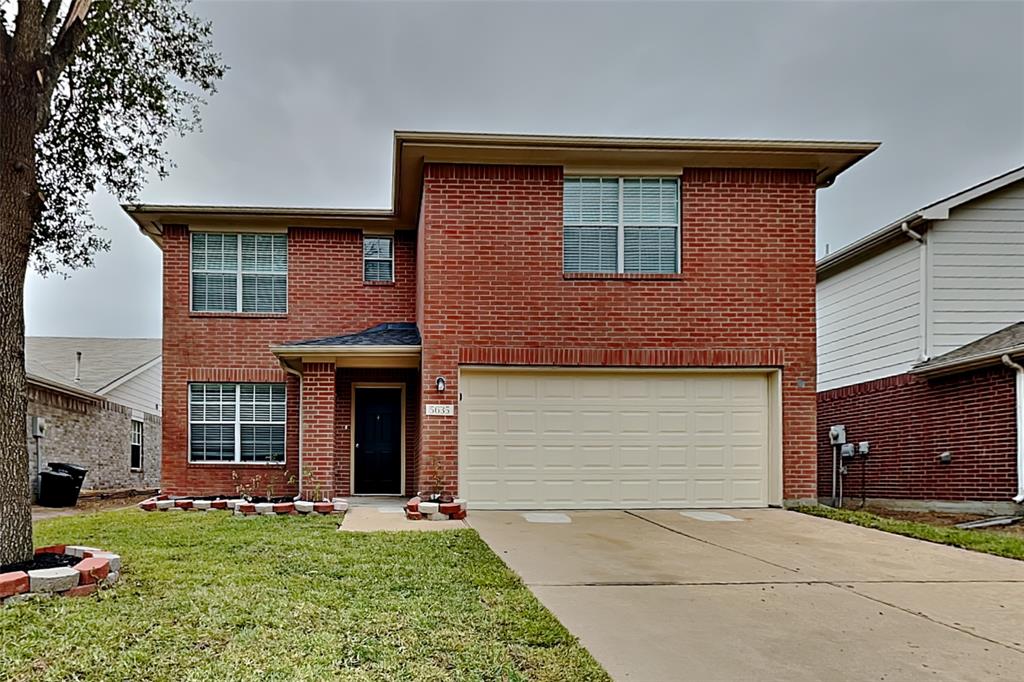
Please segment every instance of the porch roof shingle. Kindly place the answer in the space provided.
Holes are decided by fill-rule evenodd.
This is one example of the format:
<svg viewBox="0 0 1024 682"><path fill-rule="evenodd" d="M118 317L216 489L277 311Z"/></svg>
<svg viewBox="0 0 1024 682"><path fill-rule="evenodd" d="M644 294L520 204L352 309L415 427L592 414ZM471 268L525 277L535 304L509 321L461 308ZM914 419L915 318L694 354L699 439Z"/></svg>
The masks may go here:
<svg viewBox="0 0 1024 682"><path fill-rule="evenodd" d="M383 323L359 332L349 334L302 340L288 343L289 347L304 346L313 347L336 346L417 346L421 344L421 336L415 323L403 323Z"/></svg>

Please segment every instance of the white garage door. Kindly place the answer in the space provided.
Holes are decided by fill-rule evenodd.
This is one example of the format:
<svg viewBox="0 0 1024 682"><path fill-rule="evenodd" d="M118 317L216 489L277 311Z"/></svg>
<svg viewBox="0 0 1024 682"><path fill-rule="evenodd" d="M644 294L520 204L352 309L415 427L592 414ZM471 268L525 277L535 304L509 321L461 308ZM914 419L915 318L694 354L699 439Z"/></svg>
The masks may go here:
<svg viewBox="0 0 1024 682"><path fill-rule="evenodd" d="M462 370L460 385L462 396L459 411L460 492L475 509L579 509L667 507L759 507L768 504L769 448L768 380L764 374L619 372L509 372Z"/></svg>

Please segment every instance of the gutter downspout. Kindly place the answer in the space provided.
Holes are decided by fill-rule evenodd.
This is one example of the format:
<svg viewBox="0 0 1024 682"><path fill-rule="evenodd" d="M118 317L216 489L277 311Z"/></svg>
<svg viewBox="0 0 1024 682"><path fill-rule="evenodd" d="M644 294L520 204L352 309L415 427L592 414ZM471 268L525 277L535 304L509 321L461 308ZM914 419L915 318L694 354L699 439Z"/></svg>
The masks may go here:
<svg viewBox="0 0 1024 682"><path fill-rule="evenodd" d="M297 377L299 386L299 394L298 417L299 421L298 428L298 447L299 459L298 494L300 498L303 493L303 467L302 463L303 453L303 432L304 428L303 419L303 374L281 361L282 368L287 372Z"/></svg>
<svg viewBox="0 0 1024 682"><path fill-rule="evenodd" d="M920 243L924 241L923 236L911 229L908 222L904 222L901 226L901 231L910 238Z"/></svg>
<svg viewBox="0 0 1024 682"><path fill-rule="evenodd" d="M1004 365L1016 371L1016 417L1017 439L1017 495L1012 499L1017 504L1024 502L1024 367L1010 359L1010 355L1003 355L1001 359Z"/></svg>

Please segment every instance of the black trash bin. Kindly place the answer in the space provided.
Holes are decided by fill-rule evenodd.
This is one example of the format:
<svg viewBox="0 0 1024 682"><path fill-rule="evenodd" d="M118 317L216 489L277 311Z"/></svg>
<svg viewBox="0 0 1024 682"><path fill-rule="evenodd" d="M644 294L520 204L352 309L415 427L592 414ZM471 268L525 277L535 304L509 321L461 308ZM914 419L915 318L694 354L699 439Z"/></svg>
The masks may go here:
<svg viewBox="0 0 1024 682"><path fill-rule="evenodd" d="M72 507L76 505L83 482L88 470L82 467L66 463L48 463L49 470L40 472L38 503L42 506L51 507Z"/></svg>

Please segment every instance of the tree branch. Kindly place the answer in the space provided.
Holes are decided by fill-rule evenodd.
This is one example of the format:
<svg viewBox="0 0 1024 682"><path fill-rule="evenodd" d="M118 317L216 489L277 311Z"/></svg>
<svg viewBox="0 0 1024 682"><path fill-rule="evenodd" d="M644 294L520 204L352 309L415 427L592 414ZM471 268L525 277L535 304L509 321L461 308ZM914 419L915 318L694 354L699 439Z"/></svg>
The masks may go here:
<svg viewBox="0 0 1024 682"><path fill-rule="evenodd" d="M41 0L19 0L13 40L13 50L24 58L30 60L36 59L42 48L42 44L38 39L38 32L44 8Z"/></svg>
<svg viewBox="0 0 1024 682"><path fill-rule="evenodd" d="M42 23L40 29L41 39L44 46L48 46L59 15L59 11L62 4L61 0L48 0L48 4L42 19Z"/></svg>
<svg viewBox="0 0 1024 682"><path fill-rule="evenodd" d="M87 35L86 17L90 8L91 0L74 0L69 10L62 28L41 72L42 80L42 90L36 119L36 131L41 132L50 120L53 93L64 71L72 61ZM59 0L50 1L59 4Z"/></svg>

